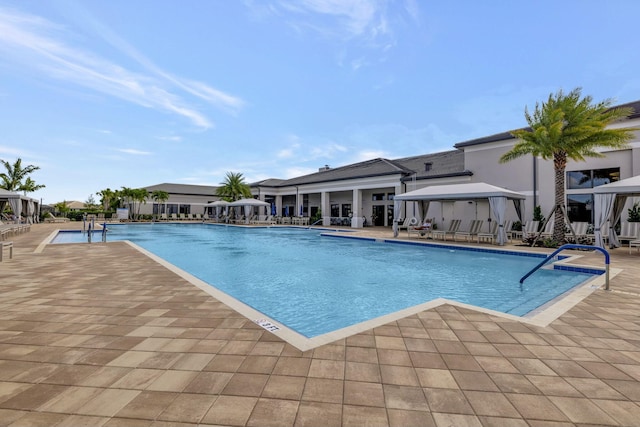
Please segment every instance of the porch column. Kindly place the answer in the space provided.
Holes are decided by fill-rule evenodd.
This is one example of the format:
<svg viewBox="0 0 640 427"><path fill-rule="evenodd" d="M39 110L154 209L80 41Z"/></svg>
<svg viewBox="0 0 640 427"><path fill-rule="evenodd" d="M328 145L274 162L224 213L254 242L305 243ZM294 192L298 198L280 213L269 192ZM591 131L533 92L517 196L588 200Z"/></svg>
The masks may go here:
<svg viewBox="0 0 640 427"><path fill-rule="evenodd" d="M353 228L362 228L363 226L362 198L362 191L359 189L353 189L352 211L351 226Z"/></svg>
<svg viewBox="0 0 640 427"><path fill-rule="evenodd" d="M275 198L276 212L276 216L280 217L282 214L282 197L281 195L277 195Z"/></svg>
<svg viewBox="0 0 640 427"><path fill-rule="evenodd" d="M321 205L322 217L323 223L322 221L323 226L329 226L331 225L330 220L330 194L327 192L323 191L322 193L321 191Z"/></svg>

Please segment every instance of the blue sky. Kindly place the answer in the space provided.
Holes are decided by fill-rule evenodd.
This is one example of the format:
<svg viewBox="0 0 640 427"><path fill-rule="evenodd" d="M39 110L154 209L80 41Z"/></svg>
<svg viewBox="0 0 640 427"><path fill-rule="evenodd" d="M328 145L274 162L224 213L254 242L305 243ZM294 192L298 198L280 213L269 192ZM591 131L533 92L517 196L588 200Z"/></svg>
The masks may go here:
<svg viewBox="0 0 640 427"><path fill-rule="evenodd" d="M82 1L0 0L0 159L40 166L31 178L47 187L30 195L51 204L67 199L84 201L104 188L139 187L167 182L218 186L228 171L243 173L248 183L267 178L288 178L314 172L325 164L334 167L379 157L396 158L452 149L454 143L526 126L523 112L556 91L580 87L597 102L612 97L617 104L640 100L640 50L635 43L640 4L637 0L604 2L592 0L484 1L287 0L201 1L136 0Z"/></svg>

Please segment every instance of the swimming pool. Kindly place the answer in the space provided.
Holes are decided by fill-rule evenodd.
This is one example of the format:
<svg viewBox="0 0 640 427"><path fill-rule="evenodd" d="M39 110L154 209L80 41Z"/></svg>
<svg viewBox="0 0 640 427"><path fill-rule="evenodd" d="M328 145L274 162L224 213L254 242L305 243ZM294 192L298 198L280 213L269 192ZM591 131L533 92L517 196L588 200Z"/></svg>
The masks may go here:
<svg viewBox="0 0 640 427"><path fill-rule="evenodd" d="M526 314L593 276L586 272L541 269L520 286L518 279L541 261L543 255L521 253L517 255L492 251L472 251L450 246L439 247L368 240L322 236L320 231L300 228L270 227L231 227L208 224L155 224L151 225L109 225L108 241L129 240L301 334L310 338L439 298L444 298L519 316ZM72 233L61 233L58 238L65 240Z"/></svg>

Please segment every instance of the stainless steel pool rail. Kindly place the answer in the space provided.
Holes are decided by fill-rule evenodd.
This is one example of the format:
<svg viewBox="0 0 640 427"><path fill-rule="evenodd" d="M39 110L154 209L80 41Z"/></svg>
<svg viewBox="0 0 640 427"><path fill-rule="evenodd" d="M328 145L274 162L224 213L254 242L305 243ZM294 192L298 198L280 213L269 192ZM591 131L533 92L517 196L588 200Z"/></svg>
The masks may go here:
<svg viewBox="0 0 640 427"><path fill-rule="evenodd" d="M605 258L605 290L609 290L609 276L610 256L608 252L603 248L598 246L594 246L577 244L565 244L558 248L551 254L545 258L545 260L540 263L520 279L520 284L522 284L529 276L542 267L549 261L554 258L557 254L566 249L576 249L593 250L597 250L604 254Z"/></svg>

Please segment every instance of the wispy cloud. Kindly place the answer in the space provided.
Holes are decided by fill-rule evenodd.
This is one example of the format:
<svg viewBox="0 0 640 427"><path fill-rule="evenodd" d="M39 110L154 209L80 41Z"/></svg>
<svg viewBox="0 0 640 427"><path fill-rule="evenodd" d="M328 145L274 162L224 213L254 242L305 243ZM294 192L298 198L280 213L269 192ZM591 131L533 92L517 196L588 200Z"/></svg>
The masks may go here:
<svg viewBox="0 0 640 427"><path fill-rule="evenodd" d="M181 142L183 139L183 137L179 136L158 136L157 139L174 142Z"/></svg>
<svg viewBox="0 0 640 427"><path fill-rule="evenodd" d="M150 152L138 150L136 149L124 148L123 149L119 149L115 150L117 151L128 154L135 155L143 155L141 156L151 155L152 153Z"/></svg>
<svg viewBox="0 0 640 427"><path fill-rule="evenodd" d="M107 59L98 56L83 48L74 46L66 40L70 35L65 29L40 17L6 9L0 8L0 52L4 62L12 62L39 72L41 76L62 80L68 83L83 86L98 92L149 108L182 116L198 127L206 129L213 126L213 122L203 113L189 104L183 95L188 94L205 100L223 109L236 111L245 104L242 100L210 87L203 83L175 77L156 66L133 48L102 25L96 24L96 28L104 39L124 53L133 58L146 69L146 74L130 70Z"/></svg>
<svg viewBox="0 0 640 427"><path fill-rule="evenodd" d="M400 7L395 7L399 2L392 0L280 0L267 4L250 0L244 0L254 15L263 19L266 16L275 16L285 22L300 33L310 32L318 34L327 39L337 40L341 43L350 42L359 47L363 47L384 53L396 44L396 33L393 27L411 22L418 22L420 13L418 3L414 0L403 0ZM356 71L361 67L369 63L359 56L356 60L346 62ZM339 60L339 64L346 63Z"/></svg>

